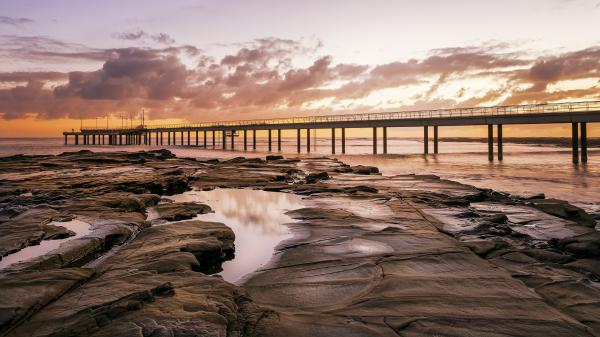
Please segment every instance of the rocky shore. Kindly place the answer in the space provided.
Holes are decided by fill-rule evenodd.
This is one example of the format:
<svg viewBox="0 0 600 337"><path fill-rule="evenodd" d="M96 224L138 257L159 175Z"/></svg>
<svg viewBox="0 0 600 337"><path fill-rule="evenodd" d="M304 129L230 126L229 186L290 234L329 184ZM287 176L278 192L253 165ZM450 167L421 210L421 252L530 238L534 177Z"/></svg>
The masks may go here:
<svg viewBox="0 0 600 337"><path fill-rule="evenodd" d="M479 336L600 336L600 233L595 229L597 218L562 200L545 199L543 195L514 196L448 181L428 175L381 176L376 167L352 167L335 159L314 157L301 159L277 157L202 160L176 157L166 150L143 152L96 153L89 151L67 152L57 156L13 156L0 159L0 305L0 336ZM170 202L166 197L193 189L208 190L216 188L245 188L302 195L307 207L289 212L298 222L289 225L294 236L278 245L273 261L247 277L243 286L233 285L216 275L222 263L235 256L235 234L226 224L198 220L195 215L213 211L208 205L189 202ZM35 256L23 262L3 265L3 261L26 252ZM32 250L53 242L61 243L56 249L37 255ZM66 224L77 221L90 226L83 235Z"/></svg>

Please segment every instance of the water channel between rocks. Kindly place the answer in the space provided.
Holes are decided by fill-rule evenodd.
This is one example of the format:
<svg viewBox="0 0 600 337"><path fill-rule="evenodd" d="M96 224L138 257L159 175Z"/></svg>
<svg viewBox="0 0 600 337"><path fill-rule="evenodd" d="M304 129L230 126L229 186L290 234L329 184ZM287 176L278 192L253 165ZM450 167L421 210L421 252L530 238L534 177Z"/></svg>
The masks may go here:
<svg viewBox="0 0 600 337"><path fill-rule="evenodd" d="M91 233L90 224L76 219L64 222L52 222L47 225L59 226L63 227L74 233L74 235L63 239L43 240L38 244L29 246L14 253L3 257L0 261L0 270L1 270L11 265L16 263L28 261L40 256L47 254L54 250L58 249L65 242L80 238Z"/></svg>
<svg viewBox="0 0 600 337"><path fill-rule="evenodd" d="M292 218L285 214L288 211L304 207L301 197L291 194L279 192L270 192L246 189L217 189L209 191L191 191L168 197L175 202L195 202L207 204L213 209L214 213L198 215L197 220L220 222L230 227L235 232L235 258L222 264L223 271L219 274L227 281L238 284L244 282L244 277L265 265L272 257L276 246L281 242L291 237L291 232L285 224L296 222Z"/></svg>

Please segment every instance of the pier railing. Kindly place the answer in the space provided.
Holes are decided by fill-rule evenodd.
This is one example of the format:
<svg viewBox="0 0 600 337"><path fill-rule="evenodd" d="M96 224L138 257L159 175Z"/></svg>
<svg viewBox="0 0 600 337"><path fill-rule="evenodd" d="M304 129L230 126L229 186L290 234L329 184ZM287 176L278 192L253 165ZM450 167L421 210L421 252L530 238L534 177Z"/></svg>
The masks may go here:
<svg viewBox="0 0 600 337"><path fill-rule="evenodd" d="M140 128L153 129L182 128L192 128L246 126L257 126L291 124L343 122L359 121L380 120L425 119L461 117L487 117L530 114L583 112L600 111L600 101L551 103L519 105L443 109L410 111L344 114L268 119L260 119L214 122L165 124L118 128L113 127L107 128L85 127L80 129L89 131L98 130L139 130Z"/></svg>

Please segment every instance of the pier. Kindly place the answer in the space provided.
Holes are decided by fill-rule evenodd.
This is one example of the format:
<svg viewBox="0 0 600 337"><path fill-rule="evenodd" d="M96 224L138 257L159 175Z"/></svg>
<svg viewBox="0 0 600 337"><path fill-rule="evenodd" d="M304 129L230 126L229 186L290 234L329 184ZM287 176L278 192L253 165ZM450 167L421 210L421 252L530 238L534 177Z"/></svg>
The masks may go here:
<svg viewBox="0 0 600 337"><path fill-rule="evenodd" d="M248 140L252 142L252 150L256 150L256 138L259 131L265 132L268 136L268 152L273 151L273 137L277 140L277 151L281 151L282 130L296 130L297 153L302 153L303 143L302 134L305 130L304 142L306 146L306 153L310 152L311 137L310 130L315 129L331 129L331 153L335 155L337 148L336 138L340 137L340 153L346 153L346 129L372 128L373 154L388 154L387 138L388 128L423 127L423 154L428 156L430 142L433 142L433 154L439 153L439 136L440 128L446 126L460 126L487 125L488 143L488 161L503 160L503 125L562 124L571 124L572 142L572 163L587 163L587 123L600 122L600 100L590 102L576 102L446 109L316 116L288 118L160 125L143 125L133 128L94 128L82 127L80 131L68 131L63 133L65 146L69 144L90 146L97 145L123 145L190 146L228 150L235 150L234 137L243 136L243 151L248 151ZM379 133L382 138L380 152L379 143ZM433 139L428 135L431 128L433 132ZM220 146L216 143L220 136Z"/></svg>

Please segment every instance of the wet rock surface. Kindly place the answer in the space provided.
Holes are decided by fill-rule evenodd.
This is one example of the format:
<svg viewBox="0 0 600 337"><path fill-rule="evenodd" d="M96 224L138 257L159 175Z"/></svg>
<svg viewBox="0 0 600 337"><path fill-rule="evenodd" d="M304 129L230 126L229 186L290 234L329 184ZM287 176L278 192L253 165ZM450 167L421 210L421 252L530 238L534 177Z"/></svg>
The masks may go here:
<svg viewBox="0 0 600 337"><path fill-rule="evenodd" d="M0 254L7 256L42 241L68 237L73 233L50 222L78 219L90 224L92 233L66 242L53 252L0 270L0 336L465 336L600 336L599 237L587 213L563 201L545 200L542 194L522 197L479 189L429 175L382 176L374 167L353 167L331 158L236 158L229 160L201 160L177 158L165 150L145 152L94 153L88 150L53 156L13 156L0 162ZM294 236L277 247L275 260L250 276L240 288L213 275L235 252L235 235L225 224L192 220L196 214L210 212L209 206L193 203L166 203L160 198L192 189L207 190L216 188L252 188L303 195L309 207L289 212L298 222L290 225Z"/></svg>

